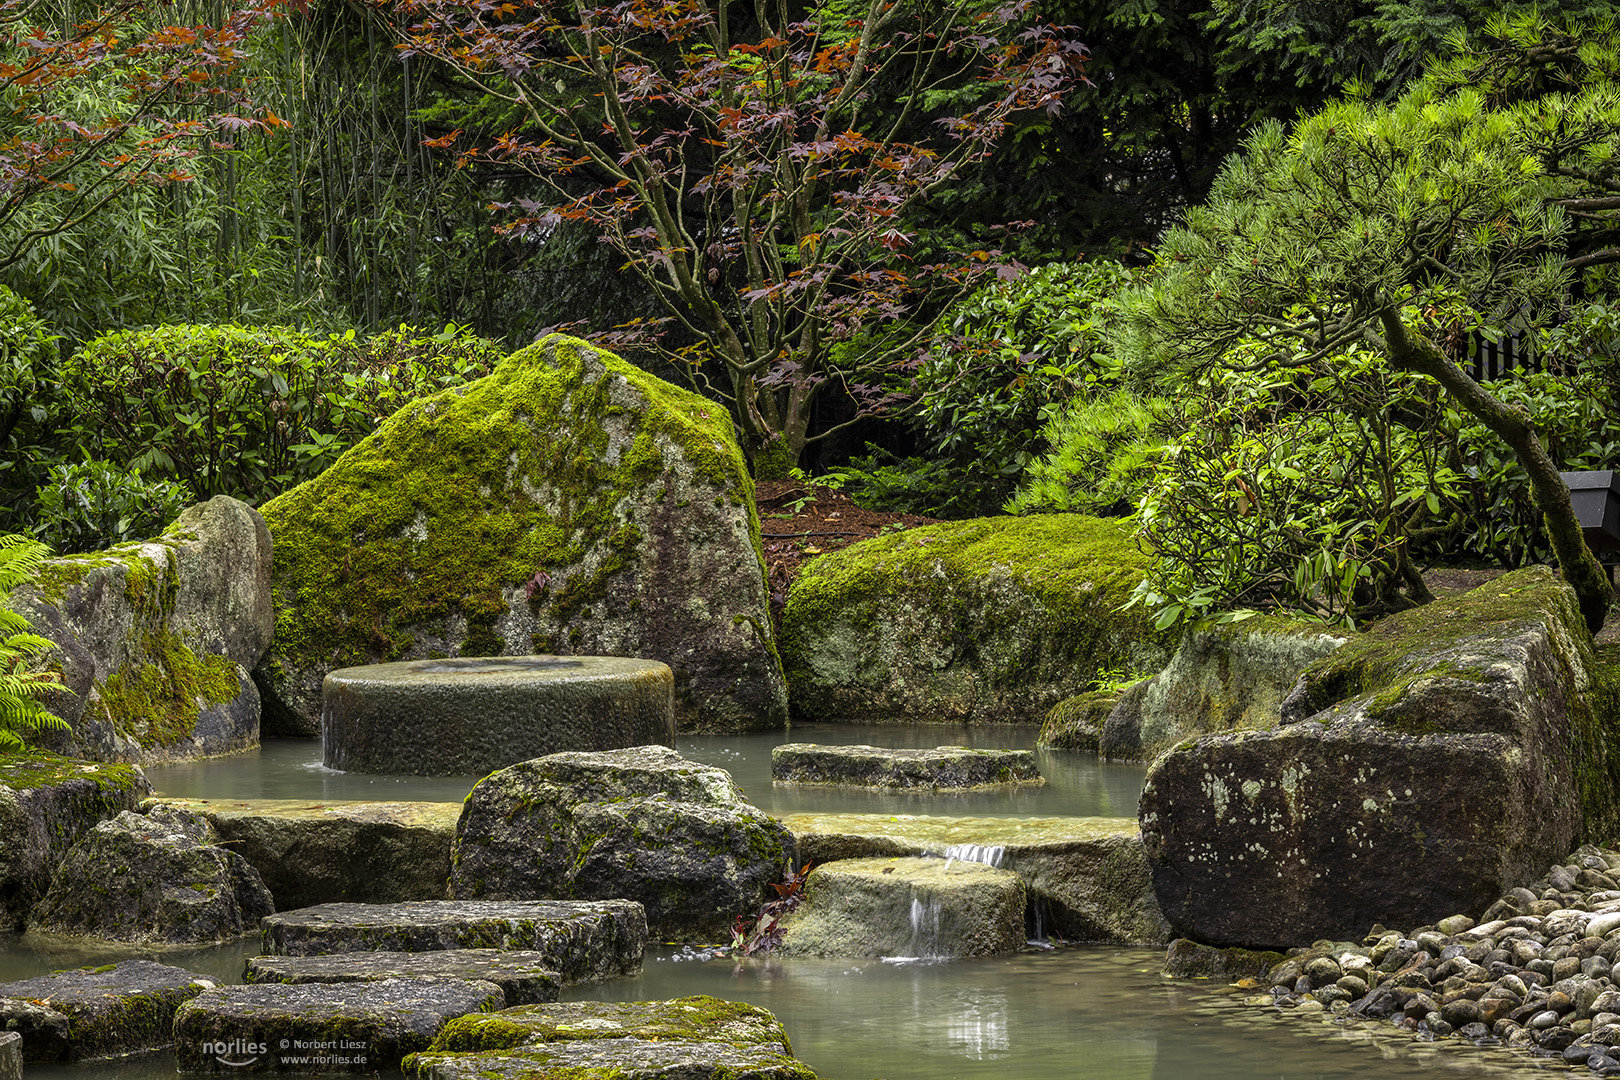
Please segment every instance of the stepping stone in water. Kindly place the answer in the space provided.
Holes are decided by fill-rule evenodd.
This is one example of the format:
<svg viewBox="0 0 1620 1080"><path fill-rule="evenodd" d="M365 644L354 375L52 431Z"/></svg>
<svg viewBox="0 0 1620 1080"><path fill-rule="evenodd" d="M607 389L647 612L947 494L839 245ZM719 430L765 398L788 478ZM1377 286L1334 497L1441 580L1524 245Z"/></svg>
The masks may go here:
<svg viewBox="0 0 1620 1080"><path fill-rule="evenodd" d="M514 1008L492 1015L467 1015L447 1025L428 1052L416 1055L404 1064L406 1072L422 1080L516 1080L563 1074L573 1080L651 1080L668 1077L695 1080L742 1077L764 1080L814 1080L814 1073L792 1057L788 1035L771 1012L755 1006L703 996L664 1001L626 1002L582 1002Z"/></svg>
<svg viewBox="0 0 1620 1080"><path fill-rule="evenodd" d="M646 918L641 904L625 900L581 901L421 901L386 905L326 904L268 916L262 922L265 953L290 956L383 951L420 952L476 948L533 951L569 985L640 973L647 937Z"/></svg>
<svg viewBox="0 0 1620 1080"><path fill-rule="evenodd" d="M295 984L353 982L428 976L450 977L491 982L501 989L508 1006L557 1002L562 977L548 966L548 958L540 952L465 949L427 952L371 952L313 956L262 956L247 960L246 982Z"/></svg>
<svg viewBox="0 0 1620 1080"><path fill-rule="evenodd" d="M114 965L61 972L0 986L0 1030L14 1030L22 1036L24 1058L30 1062L79 1061L163 1048L172 1042L172 1024L177 1009L190 998L217 985L213 980L179 968L144 960L130 960Z"/></svg>
<svg viewBox="0 0 1620 1080"><path fill-rule="evenodd" d="M176 1061L181 1072L281 1071L314 1072L374 1072L397 1067L405 1055L428 1047L447 1021L466 1014L500 1008L505 1004L500 988L489 982L431 977L391 979L338 986L330 984L258 984L209 990L180 1008L174 1022Z"/></svg>
<svg viewBox="0 0 1620 1080"><path fill-rule="evenodd" d="M1024 750L980 750L959 746L943 746L933 749L901 749L856 745L826 745L797 743L780 745L772 750L773 782L881 788L944 790L969 790L1002 785L1044 783L1033 752Z"/></svg>
<svg viewBox="0 0 1620 1080"><path fill-rule="evenodd" d="M23 1055L21 1035L14 1031L0 1032L0 1080L22 1080Z"/></svg>
<svg viewBox="0 0 1620 1080"><path fill-rule="evenodd" d="M784 955L840 956L949 957L989 955L1013 951L1025 945L1026 886L1016 874L979 863L931 858L851 859L817 866L806 879L803 904L783 921L784 933L778 952Z"/></svg>

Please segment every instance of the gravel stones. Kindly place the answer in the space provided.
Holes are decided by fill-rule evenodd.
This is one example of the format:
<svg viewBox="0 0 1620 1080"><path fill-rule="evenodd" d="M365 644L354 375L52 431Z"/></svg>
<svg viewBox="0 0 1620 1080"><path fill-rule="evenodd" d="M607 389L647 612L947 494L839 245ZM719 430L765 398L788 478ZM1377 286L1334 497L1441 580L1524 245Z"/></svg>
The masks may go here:
<svg viewBox="0 0 1620 1080"><path fill-rule="evenodd" d="M771 756L774 783L818 784L876 788L968 790L1003 785L1044 783L1033 752L1022 750L982 750L959 746L941 746L934 749L895 749L861 745L826 745L791 743L774 747Z"/></svg>
<svg viewBox="0 0 1620 1080"><path fill-rule="evenodd" d="M463 949L425 952L373 952L310 956L260 956L247 961L246 978L247 983L337 983L431 976L483 981L498 985L508 1006L554 1002L558 1000L561 981L544 954L530 951L483 949Z"/></svg>
<svg viewBox="0 0 1620 1080"><path fill-rule="evenodd" d="M0 986L0 1029L22 1034L24 1059L30 1062L79 1061L163 1048L171 1043L174 1014L183 1002L216 985L212 980L185 970L145 960L128 960L116 965L59 972Z"/></svg>
<svg viewBox="0 0 1620 1080"><path fill-rule="evenodd" d="M757 914L769 884L778 879L791 856L792 836L785 827L744 800L726 771L694 763L664 746L647 746L618 751L556 754L515 765L484 778L469 795L458 828L452 857L451 894L463 899L596 898L624 897L644 905L649 932L662 941L728 942L737 917Z"/></svg>
<svg viewBox="0 0 1620 1080"><path fill-rule="evenodd" d="M470 1013L502 1008L505 999L492 983L449 978L399 978L351 984L259 984L207 990L180 1008L174 1020L176 1059L181 1072L295 1071L300 1072L373 1072L397 1067L404 1055L427 1048L448 1020Z"/></svg>
<svg viewBox="0 0 1620 1080"><path fill-rule="evenodd" d="M328 904L268 916L261 922L266 953L291 956L379 951L406 952L483 948L538 952L567 985L639 973L647 940L646 920L640 904L624 900L597 901L421 901L388 905Z"/></svg>
<svg viewBox="0 0 1620 1080"><path fill-rule="evenodd" d="M205 819L183 810L158 806L147 817L126 811L95 826L66 854L33 918L34 929L124 942L209 943L226 941L255 931L259 919L275 910L272 899L260 876L239 854L218 845Z"/></svg>

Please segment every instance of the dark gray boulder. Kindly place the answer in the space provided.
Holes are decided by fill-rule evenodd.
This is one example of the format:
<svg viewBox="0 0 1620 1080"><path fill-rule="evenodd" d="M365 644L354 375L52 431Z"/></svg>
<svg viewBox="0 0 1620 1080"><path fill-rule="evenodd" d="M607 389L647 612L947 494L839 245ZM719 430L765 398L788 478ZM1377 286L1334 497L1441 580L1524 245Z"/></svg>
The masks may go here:
<svg viewBox="0 0 1620 1080"><path fill-rule="evenodd" d="M212 980L188 971L145 960L128 960L115 965L67 971L0 985L0 1029L21 1033L25 1060L32 1062L78 1061L158 1049L172 1044L174 1015L182 1003L217 984Z"/></svg>
<svg viewBox="0 0 1620 1080"><path fill-rule="evenodd" d="M504 1007L502 992L491 983L450 978L400 978L346 985L339 989L329 984L261 984L214 989L198 995L180 1008L174 1019L175 1059L181 1072L238 1072L367 1073L395 1069L406 1055L427 1048L449 1019Z"/></svg>
<svg viewBox="0 0 1620 1080"><path fill-rule="evenodd" d="M99 822L136 808L151 789L140 767L76 761L38 750L0 757L0 834L6 841L0 844L0 929L23 929L33 908L44 895L62 859L78 840Z"/></svg>
<svg viewBox="0 0 1620 1080"><path fill-rule="evenodd" d="M271 542L259 512L236 499L220 496L187 509L160 537L94 553L47 560L34 584L14 590L11 601L41 634L54 642L69 693L51 697L46 706L71 724L71 733L47 736L48 748L97 760L151 763L227 754L256 746L259 738L260 698L249 674L269 647L274 625L270 596Z"/></svg>
<svg viewBox="0 0 1620 1080"><path fill-rule="evenodd" d="M422 952L363 952L313 956L264 956L248 959L244 981L251 983L273 982L291 984L361 982L400 978L447 977L493 983L500 988L508 1006L557 1002L562 981L545 954L520 950L460 949Z"/></svg>
<svg viewBox="0 0 1620 1080"><path fill-rule="evenodd" d="M458 898L522 899L541 897L582 900L624 896L645 906L649 931L660 940L727 942L736 917L756 914L769 884L779 878L791 852L792 837L782 825L745 801L725 771L691 762L665 746L650 746L600 753L562 753L528 761L488 776L475 787L465 803L452 855L451 889Z"/></svg>
<svg viewBox="0 0 1620 1080"><path fill-rule="evenodd" d="M552 335L508 358L484 379L408 404L321 475L265 504L264 513L275 539L276 636L256 675L266 692L267 722L278 730L319 733L322 678L335 668L437 657L554 654L636 657L663 662L673 670L676 718L684 730L778 729L786 721L786 689L775 647L751 480L726 410L580 340Z"/></svg>
<svg viewBox="0 0 1620 1080"><path fill-rule="evenodd" d="M0 1035L0 1080L22 1080L23 1066L23 1055L21 1035L15 1031L2 1031Z"/></svg>
<svg viewBox="0 0 1620 1080"><path fill-rule="evenodd" d="M776 783L818 784L880 788L923 789L970 789L1007 785L1044 783L1033 752L1025 750L986 750L957 746L942 746L932 749L881 748L867 745L823 745L790 742L771 749L772 777Z"/></svg>
<svg viewBox="0 0 1620 1080"><path fill-rule="evenodd" d="M541 955L545 964L560 975L565 985L638 974L648 937L642 905L628 900L580 901L524 901L428 901L381 905L334 903L270 915L261 921L265 952L276 955L299 956L377 951L414 952L476 948L531 951Z"/></svg>
<svg viewBox="0 0 1620 1080"><path fill-rule="evenodd" d="M590 1080L815 1080L815 1074L793 1058L787 1033L773 1014L755 1006L703 996L661 1001L617 1002L579 1002L508 1009L490 1016L465 1016L448 1024L430 1049L405 1061L405 1072L422 1080L501 1080L553 1075Z"/></svg>
<svg viewBox="0 0 1620 1080"><path fill-rule="evenodd" d="M1175 932L1208 944L1277 949L1323 938L1359 938L1371 924L1415 925L1482 908L1572 848L1583 834L1611 835L1616 823L1616 754L1606 731L1614 704L1612 679L1601 677L1572 592L1545 567L1512 573L1468 594L1395 615L1308 668L1281 707L1281 728L1206 736L1176 745L1150 768L1139 814L1156 896Z"/></svg>
<svg viewBox="0 0 1620 1080"><path fill-rule="evenodd" d="M160 806L145 816L126 811L93 827L64 857L43 900L35 910L31 926L38 930L117 941L173 944L222 942L256 931L259 919L275 908L261 877L239 854L219 846L206 820L182 810Z"/></svg>

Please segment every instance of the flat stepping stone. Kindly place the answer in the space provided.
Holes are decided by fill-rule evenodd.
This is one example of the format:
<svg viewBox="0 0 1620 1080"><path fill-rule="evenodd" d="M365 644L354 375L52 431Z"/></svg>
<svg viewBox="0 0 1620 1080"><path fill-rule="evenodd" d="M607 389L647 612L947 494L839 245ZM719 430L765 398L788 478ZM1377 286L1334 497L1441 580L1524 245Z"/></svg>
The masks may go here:
<svg viewBox="0 0 1620 1080"><path fill-rule="evenodd" d="M540 952L487 949L466 949L425 952L372 952L311 956L261 956L247 960L246 982L295 984L356 982L428 976L480 980L498 985L508 1006L557 1002L562 978L548 966L548 958Z"/></svg>
<svg viewBox="0 0 1620 1080"><path fill-rule="evenodd" d="M816 866L807 878L801 905L782 922L783 936L777 951L784 955L935 958L991 955L1015 951L1025 944L1026 887L1018 875L980 863L936 858L889 858L839 861Z"/></svg>
<svg viewBox="0 0 1620 1080"><path fill-rule="evenodd" d="M339 903L322 905L271 915L262 920L263 948L267 954L291 956L367 952L417 952L487 948L536 952L566 985L639 974L648 937L644 908L629 900L573 901L465 901L423 901L381 905Z"/></svg>
<svg viewBox="0 0 1620 1080"><path fill-rule="evenodd" d="M23 1053L21 1035L14 1031L0 1031L0 1080L21 1080L23 1067Z"/></svg>
<svg viewBox="0 0 1620 1080"><path fill-rule="evenodd" d="M505 999L497 985L482 981L432 977L390 979L337 986L330 984L259 984L207 990L181 1007L174 1019L175 1057L181 1072L222 1072L232 1070L318 1072L372 1072L396 1068L405 1055L427 1048L448 1021L465 1014L502 1008Z"/></svg>
<svg viewBox="0 0 1620 1080"><path fill-rule="evenodd" d="M261 876L279 910L290 910L323 903L340 902L387 903L448 898L447 883L451 868L450 851L463 803L281 800L165 799L156 802L189 810L209 820L224 846L242 856Z"/></svg>
<svg viewBox="0 0 1620 1080"><path fill-rule="evenodd" d="M192 972L146 960L131 960L104 967L64 971L0 986L0 1030L11 1030L21 1034L24 1059L29 1062L80 1061L164 1048L173 1042L172 1026L176 1011L187 1000L218 985L215 981Z"/></svg>
<svg viewBox="0 0 1620 1080"><path fill-rule="evenodd" d="M428 1052L414 1056L406 1064L406 1072L423 1080L529 1080L556 1075L575 1080L619 1080L755 1078L762 1080L814 1080L814 1073L792 1057L788 1035L772 1012L755 1006L702 995L666 1001L618 1002L577 1002L511 1008L493 1015L467 1015L447 1025Z"/></svg>
<svg viewBox="0 0 1620 1080"><path fill-rule="evenodd" d="M673 671L658 661L618 657L536 655L413 660L338 669L326 674L322 686L323 761L327 767L353 772L429 775L481 775L523 761L563 751L604 751L658 743L673 747L675 738Z"/></svg>
<svg viewBox="0 0 1620 1080"><path fill-rule="evenodd" d="M1037 929L1072 941L1164 945L1170 940L1169 927L1155 897L1136 818L977 818L915 815L801 814L782 818L797 840L800 860L822 865L839 859L932 855L974 860L1015 872L1026 882L1040 923Z"/></svg>
<svg viewBox="0 0 1620 1080"><path fill-rule="evenodd" d="M774 782L880 788L940 790L971 790L1003 785L1044 783L1031 750L981 750L958 746L943 746L933 749L902 749L857 745L827 745L791 742L772 749L772 776Z"/></svg>

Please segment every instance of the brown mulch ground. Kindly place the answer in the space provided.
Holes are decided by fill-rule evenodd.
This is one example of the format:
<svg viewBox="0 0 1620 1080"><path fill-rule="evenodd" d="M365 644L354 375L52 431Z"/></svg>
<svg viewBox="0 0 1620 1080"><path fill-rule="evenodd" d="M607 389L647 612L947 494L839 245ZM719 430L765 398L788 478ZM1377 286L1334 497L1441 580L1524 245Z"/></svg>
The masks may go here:
<svg viewBox="0 0 1620 1080"><path fill-rule="evenodd" d="M818 554L839 549L882 532L936 523L936 519L910 514L899 514L861 509L840 491L788 481L757 481L756 490L773 617L778 623L790 586L806 560Z"/></svg>

